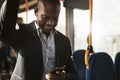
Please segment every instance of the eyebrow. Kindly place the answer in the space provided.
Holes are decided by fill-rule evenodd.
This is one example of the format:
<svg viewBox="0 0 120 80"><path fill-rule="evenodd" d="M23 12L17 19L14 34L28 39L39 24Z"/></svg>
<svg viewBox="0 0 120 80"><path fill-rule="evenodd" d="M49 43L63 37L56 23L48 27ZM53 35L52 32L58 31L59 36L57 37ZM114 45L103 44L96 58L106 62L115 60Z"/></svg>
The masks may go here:
<svg viewBox="0 0 120 80"><path fill-rule="evenodd" d="M40 15L44 16L43 15L50 17L52 16L50 16L46 13L44 13ZM60 17L58 16L54 17L56 18Z"/></svg>

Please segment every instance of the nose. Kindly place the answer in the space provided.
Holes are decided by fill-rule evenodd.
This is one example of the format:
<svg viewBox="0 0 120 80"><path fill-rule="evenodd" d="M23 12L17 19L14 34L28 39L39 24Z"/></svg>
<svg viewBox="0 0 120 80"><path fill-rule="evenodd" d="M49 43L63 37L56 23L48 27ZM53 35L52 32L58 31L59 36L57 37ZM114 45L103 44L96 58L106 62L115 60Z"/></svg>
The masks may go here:
<svg viewBox="0 0 120 80"><path fill-rule="evenodd" d="M53 26L55 22L54 21L53 19L49 19L47 22L47 24Z"/></svg>

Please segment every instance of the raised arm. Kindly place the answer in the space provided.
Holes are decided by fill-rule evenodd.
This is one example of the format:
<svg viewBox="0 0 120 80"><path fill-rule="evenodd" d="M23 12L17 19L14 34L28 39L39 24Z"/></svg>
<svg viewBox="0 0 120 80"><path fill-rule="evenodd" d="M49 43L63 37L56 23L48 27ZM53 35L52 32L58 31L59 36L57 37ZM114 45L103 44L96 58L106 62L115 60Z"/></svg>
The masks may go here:
<svg viewBox="0 0 120 80"><path fill-rule="evenodd" d="M3 38L6 39L7 39L10 34L11 36L13 31L14 33L16 23L18 10L19 8L19 4L20 0L5 0L0 10L0 32L1 32L0 36L3 40Z"/></svg>
<svg viewBox="0 0 120 80"><path fill-rule="evenodd" d="M5 0L1 8L0 13L0 27L6 28L6 26L8 30L8 28L12 28L15 27L17 18L17 15L19 7L18 8L19 4L19 0Z"/></svg>

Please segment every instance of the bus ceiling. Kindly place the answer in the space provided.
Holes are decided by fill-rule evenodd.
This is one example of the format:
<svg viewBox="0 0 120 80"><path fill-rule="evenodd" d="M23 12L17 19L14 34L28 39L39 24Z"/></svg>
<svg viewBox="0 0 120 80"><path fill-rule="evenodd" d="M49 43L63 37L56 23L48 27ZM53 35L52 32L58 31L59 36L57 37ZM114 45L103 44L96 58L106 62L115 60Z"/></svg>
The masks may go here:
<svg viewBox="0 0 120 80"><path fill-rule="evenodd" d="M83 9L84 10L89 9L89 0L60 0L64 2L64 7L68 7L72 8ZM37 2L37 0L24 0L20 0L20 4L19 9L20 7L19 12L21 12L25 11L26 6L25 2L26 4L26 1L28 1L28 3L29 9L33 9ZM2 1L4 0L0 0Z"/></svg>

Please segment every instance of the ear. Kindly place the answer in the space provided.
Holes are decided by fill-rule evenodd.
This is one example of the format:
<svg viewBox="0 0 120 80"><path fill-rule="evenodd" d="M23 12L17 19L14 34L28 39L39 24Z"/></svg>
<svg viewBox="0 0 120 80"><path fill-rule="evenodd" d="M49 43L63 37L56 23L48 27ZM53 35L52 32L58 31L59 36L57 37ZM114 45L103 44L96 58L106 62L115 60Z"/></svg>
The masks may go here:
<svg viewBox="0 0 120 80"><path fill-rule="evenodd" d="M37 17L38 8L36 6L34 9L34 13Z"/></svg>

